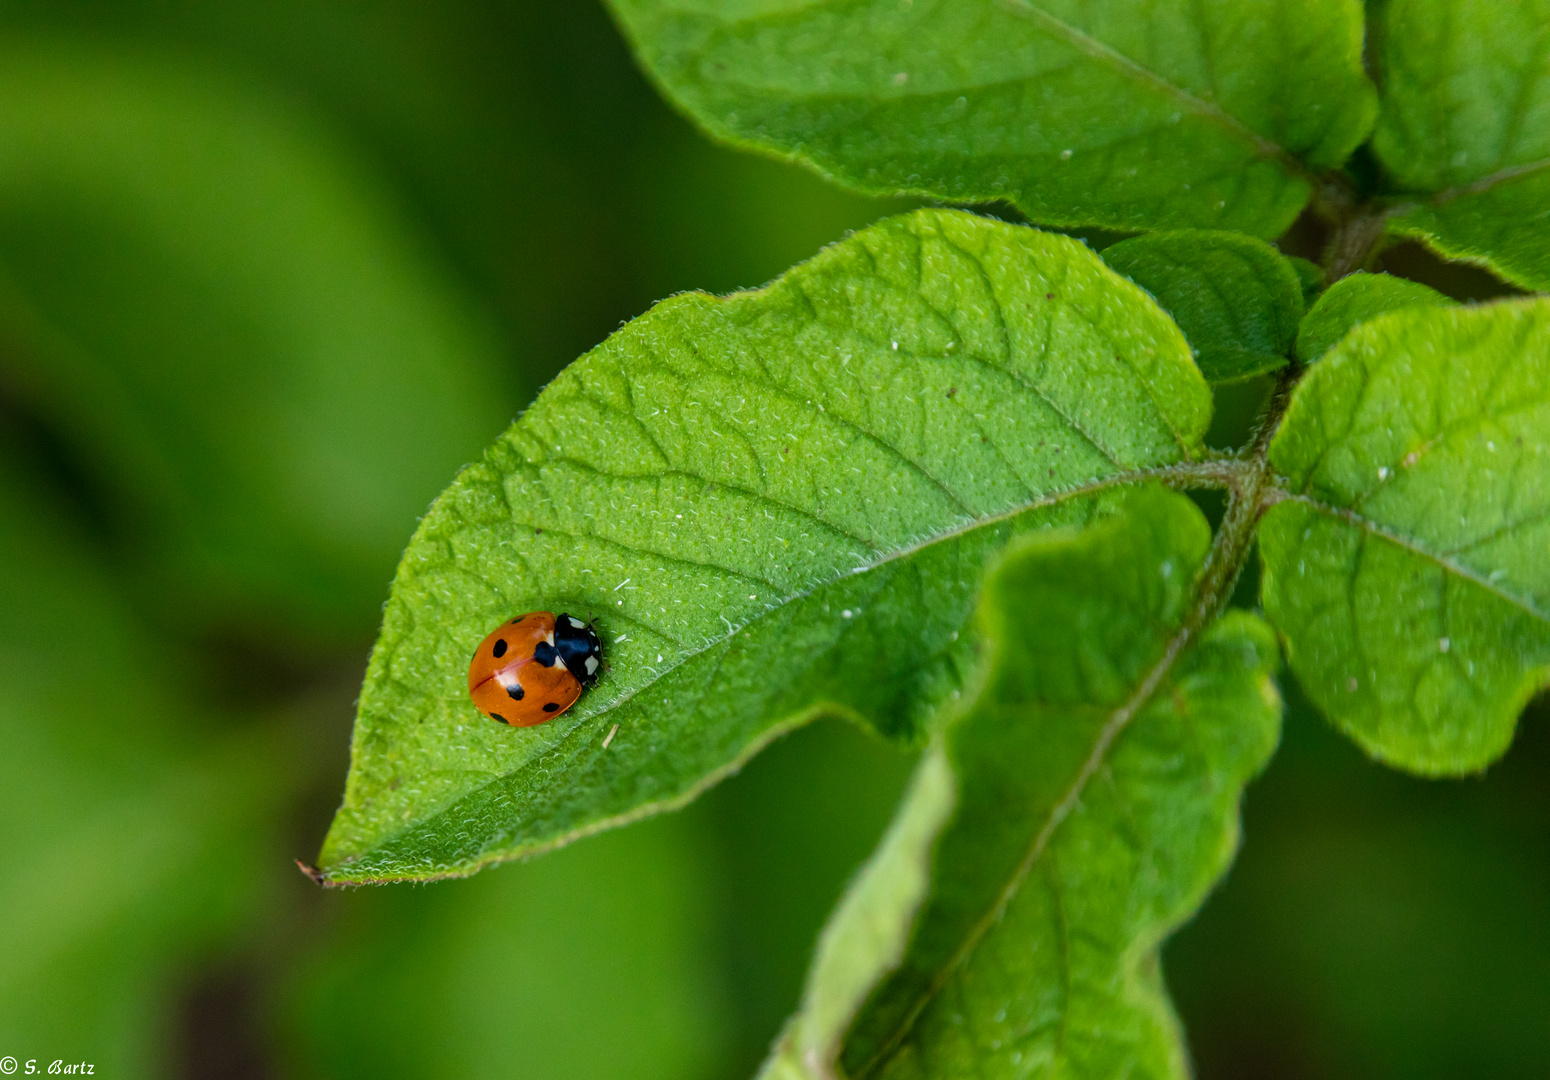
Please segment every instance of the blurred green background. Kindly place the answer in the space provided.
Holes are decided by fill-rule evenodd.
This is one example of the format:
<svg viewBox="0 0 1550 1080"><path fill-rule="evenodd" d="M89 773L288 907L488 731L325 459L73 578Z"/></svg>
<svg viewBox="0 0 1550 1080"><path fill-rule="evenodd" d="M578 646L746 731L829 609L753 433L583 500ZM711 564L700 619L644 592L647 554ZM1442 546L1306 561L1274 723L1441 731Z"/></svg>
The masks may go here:
<svg viewBox="0 0 1550 1080"><path fill-rule="evenodd" d="M0 999L0 1056L95 1063L98 1075L196 1077L747 1078L796 999L815 929L886 821L911 762L854 730L826 724L790 737L689 810L466 881L324 894L288 861L314 854L343 785L352 701L397 554L432 497L568 362L653 301L679 290L752 286L900 205L848 196L793 168L709 146L656 97L596 4L295 0L223 4L0 0ZM1167 962L1202 1078L1550 1076L1550 742L1541 704L1507 760L1482 780L1423 784L1370 766L1292 696L1283 751L1247 799L1245 855L1203 914L1168 947ZM1494 286L1401 249L1392 258L1460 295L1488 295ZM1223 424L1241 423L1254 394L1237 392Z"/></svg>

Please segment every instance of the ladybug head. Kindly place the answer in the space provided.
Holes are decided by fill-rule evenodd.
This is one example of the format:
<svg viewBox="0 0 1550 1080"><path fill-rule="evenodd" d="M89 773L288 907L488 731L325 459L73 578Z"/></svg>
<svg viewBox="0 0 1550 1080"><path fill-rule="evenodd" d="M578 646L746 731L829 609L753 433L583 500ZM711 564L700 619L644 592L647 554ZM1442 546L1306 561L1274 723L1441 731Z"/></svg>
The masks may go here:
<svg viewBox="0 0 1550 1080"><path fill-rule="evenodd" d="M556 616L555 631L555 648L566 667L584 686L590 686L597 681L601 665L601 643L598 635L590 623L586 623L571 615L562 612Z"/></svg>

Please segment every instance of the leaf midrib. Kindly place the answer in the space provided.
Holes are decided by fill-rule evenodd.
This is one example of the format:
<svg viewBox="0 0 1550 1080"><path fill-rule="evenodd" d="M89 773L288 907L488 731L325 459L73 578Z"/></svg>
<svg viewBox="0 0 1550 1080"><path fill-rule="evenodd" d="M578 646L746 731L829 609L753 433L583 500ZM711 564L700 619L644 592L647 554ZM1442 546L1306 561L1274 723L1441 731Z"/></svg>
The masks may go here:
<svg viewBox="0 0 1550 1080"><path fill-rule="evenodd" d="M1198 633L1197 620L1186 616L1166 643L1160 657L1137 684L1130 696L1109 714L1090 751L1065 794L1050 811L1022 859L990 907L970 929L959 948L935 971L929 984L885 1043L854 1073L858 1078L867 1076L890 1058L928 1005L971 956L987 933L1000 921L1026 879L1042 857L1054 835L1078 803L1088 783L1102 767L1109 749L1140 711L1148 704Z"/></svg>

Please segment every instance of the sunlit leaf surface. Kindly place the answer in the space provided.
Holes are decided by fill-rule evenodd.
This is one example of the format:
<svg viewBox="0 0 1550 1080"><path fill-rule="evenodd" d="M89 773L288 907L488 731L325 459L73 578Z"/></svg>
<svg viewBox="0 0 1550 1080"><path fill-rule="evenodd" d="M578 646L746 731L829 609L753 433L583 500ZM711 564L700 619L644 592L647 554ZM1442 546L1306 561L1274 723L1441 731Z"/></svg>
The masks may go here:
<svg viewBox="0 0 1550 1080"><path fill-rule="evenodd" d="M1291 666L1309 695L1332 720L1378 759L1426 774L1454 774L1481 769L1504 751L1527 697L1550 675L1550 374L1550 302L1539 300L1397 311L1358 327L1316 365L1303 383L1271 448L1271 463L1288 478L1289 497L1266 513L1261 530L1264 611L1286 639Z"/></svg>
<svg viewBox="0 0 1550 1080"><path fill-rule="evenodd" d="M1017 531L1086 520L1104 483L1195 455L1209 415L1209 394L1176 327L1148 298L1076 241L957 212L925 211L859 232L760 291L721 299L691 294L662 303L568 369L509 432L438 500L405 555L363 689L346 800L323 854L324 869L337 880L458 874L686 799L786 727L827 710L852 716L891 736L913 741L936 703L957 691L970 658L964 626L985 560ZM466 698L466 664L476 644L500 622L536 608L598 618L609 665L604 681L560 720L512 732L476 712Z"/></svg>

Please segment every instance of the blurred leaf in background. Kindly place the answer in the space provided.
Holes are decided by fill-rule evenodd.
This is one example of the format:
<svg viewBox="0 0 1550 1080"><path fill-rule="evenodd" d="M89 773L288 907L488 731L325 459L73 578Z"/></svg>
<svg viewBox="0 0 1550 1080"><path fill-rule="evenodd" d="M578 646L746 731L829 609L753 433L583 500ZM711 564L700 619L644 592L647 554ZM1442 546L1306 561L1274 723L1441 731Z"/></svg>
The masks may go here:
<svg viewBox="0 0 1550 1080"><path fill-rule="evenodd" d="M729 1017L710 932L715 882L699 858L698 822L679 816L581 843L508 874L488 874L433 890L383 889L341 898L346 923L321 952L303 961L303 980L291 1002L300 1077L522 1077L662 1080L716 1076L726 1052Z"/></svg>
<svg viewBox="0 0 1550 1080"><path fill-rule="evenodd" d="M415 514L448 472L509 418L520 397L499 371L479 316L411 238L376 179L358 172L314 122L266 93L185 58L50 42L0 42L0 296L14 353L5 368L20 397L73 445L117 509L131 566L145 565L142 602L179 628L286 634L312 630L359 637Z"/></svg>
<svg viewBox="0 0 1550 1080"><path fill-rule="evenodd" d="M179 657L157 642L117 595L107 570L59 515L57 502L16 476L7 457L0 457L0 763L0 988L0 1046L22 1058L76 1056L101 1064L105 1075L143 1075L165 1061L179 975L206 949L258 922L274 891L272 867L283 851L271 823L275 808L294 797L297 776L290 761L306 744L284 721L254 718L237 725L226 709L190 701L172 688Z"/></svg>
<svg viewBox="0 0 1550 1080"><path fill-rule="evenodd" d="M274 638L308 628L328 640L364 640L413 520L459 465L477 455L550 374L655 299L690 286L722 290L760 283L823 244L887 211L884 204L838 193L799 172L706 147L642 86L602 13L583 6L569 17L535 4L528 19L503 6L398 4L370 16L347 5L12 5L0 102L0 300L12 349L30 360L4 365L6 382L87 457L132 552L149 567L145 602L164 606L178 630L244 636L259 619Z"/></svg>
<svg viewBox="0 0 1550 1080"><path fill-rule="evenodd" d="M365 889L329 894L336 930L317 954L301 958L284 1017L298 1076L585 1078L704 1078L751 1076L796 998L814 938L848 877L867 855L904 787L910 759L849 725L831 721L794 734L751 763L745 774L684 812L584 840L544 858L429 889Z"/></svg>

